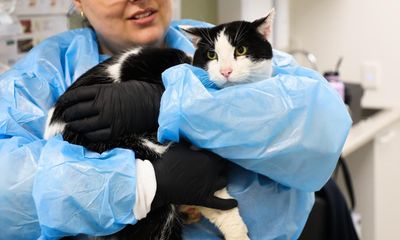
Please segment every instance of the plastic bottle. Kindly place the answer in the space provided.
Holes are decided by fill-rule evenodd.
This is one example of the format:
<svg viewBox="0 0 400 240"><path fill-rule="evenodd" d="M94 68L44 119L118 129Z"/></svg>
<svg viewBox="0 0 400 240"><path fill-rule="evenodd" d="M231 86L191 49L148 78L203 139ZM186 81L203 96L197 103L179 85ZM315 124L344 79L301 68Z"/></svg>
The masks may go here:
<svg viewBox="0 0 400 240"><path fill-rule="evenodd" d="M345 98L345 85L343 81L341 81L339 73L339 68L341 64L342 60L342 57L340 57L336 65L335 71L329 71L324 73L324 76L330 84L339 94L343 100L344 102Z"/></svg>

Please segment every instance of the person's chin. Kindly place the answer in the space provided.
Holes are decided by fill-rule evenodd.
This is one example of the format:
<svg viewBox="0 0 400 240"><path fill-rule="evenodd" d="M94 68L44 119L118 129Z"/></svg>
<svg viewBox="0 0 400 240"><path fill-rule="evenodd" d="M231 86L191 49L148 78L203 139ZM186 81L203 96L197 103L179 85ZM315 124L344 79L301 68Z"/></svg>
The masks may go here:
<svg viewBox="0 0 400 240"><path fill-rule="evenodd" d="M148 32L143 32L140 38L137 38L137 34L135 37L136 41L135 41L138 45L153 46L158 46L163 43L164 37L164 32L160 31L146 31Z"/></svg>

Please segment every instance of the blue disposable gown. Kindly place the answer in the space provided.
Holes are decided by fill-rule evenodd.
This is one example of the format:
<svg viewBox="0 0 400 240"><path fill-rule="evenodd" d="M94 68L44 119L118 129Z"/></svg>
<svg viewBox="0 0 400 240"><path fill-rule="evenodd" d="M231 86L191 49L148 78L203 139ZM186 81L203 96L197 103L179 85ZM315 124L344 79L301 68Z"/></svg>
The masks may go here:
<svg viewBox="0 0 400 240"><path fill-rule="evenodd" d="M0 227L2 231L1 239L55 239L61 236L80 233L99 235L109 234L119 230L126 224L133 224L137 221L132 211L135 201L136 169L133 152L125 149L116 149L100 154L88 151L82 147L67 143L58 135L47 141L43 140L43 130L48 110L71 83L90 68L106 58L98 53L95 34L88 28L63 33L44 41L8 71L0 76ZM265 106L271 108L270 119L276 118L270 129L277 128L271 136L266 136L270 148L260 147L265 152L247 160L228 156L235 164L231 166L229 191L239 201L241 213L249 229L251 237L255 239L294 239L299 235L313 203L313 191L322 186L332 171L350 125L350 120L339 99L319 75L296 66L289 56L278 52L274 59L277 81L284 82L287 77L290 85L273 84L271 94L279 92L274 98L287 104L294 103L301 108L290 108L279 114L274 102L266 102ZM204 219L200 223L184 227L184 239L216 239L219 233ZM181 35L173 23L166 37L167 45L193 53L193 48L188 40ZM200 76L202 72L182 66L182 75L192 82L198 81L196 76ZM206 141L195 142L200 146L218 151L219 146L214 144L221 140L209 139L211 146L207 146ZM316 126L322 133L308 132L311 126ZM290 135L291 128L295 138L284 138ZM181 72L172 69L171 76ZM285 154L278 153L285 150L285 145L289 149ZM199 130L209 136L206 129ZM174 131L178 126L172 123ZM273 156L283 157L281 161ZM185 131L177 130L188 136ZM281 80L278 73L284 75ZM313 159L308 160L302 154ZM334 126L336 131L330 132ZM190 21L185 23L198 24ZM167 115L172 112L165 110Z"/></svg>

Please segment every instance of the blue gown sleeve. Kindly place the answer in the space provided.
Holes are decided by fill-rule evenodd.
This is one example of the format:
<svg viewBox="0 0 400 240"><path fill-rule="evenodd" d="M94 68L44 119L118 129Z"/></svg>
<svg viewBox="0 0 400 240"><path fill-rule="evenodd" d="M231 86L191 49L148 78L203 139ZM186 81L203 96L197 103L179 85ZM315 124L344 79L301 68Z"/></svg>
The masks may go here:
<svg viewBox="0 0 400 240"><path fill-rule="evenodd" d="M68 32L45 41L34 49L7 72L0 75L0 217L1 239L52 239L80 233L95 235L106 235L119 230L126 224L133 224L137 221L133 213L136 185L136 170L134 153L129 150L117 149L101 154L86 151L83 147L70 144L62 140L60 136L53 137L47 141L43 140L43 131L48 110L71 83L84 72L99 62L98 49L90 29Z"/></svg>
<svg viewBox="0 0 400 240"><path fill-rule="evenodd" d="M272 78L259 82L234 86L219 90L214 88L205 71L188 65L179 65L164 72L163 81L166 88L161 103L158 137L161 142L170 141L177 141L183 136L200 148L209 149L248 170L264 175L281 184L304 191L315 191L321 188L328 179L335 167L352 122L342 100L321 75L311 70L298 66L290 55L274 50L273 67L274 73Z"/></svg>
<svg viewBox="0 0 400 240"><path fill-rule="evenodd" d="M62 140L62 136L57 136L48 140L42 149L42 153L39 159L38 167L33 185L33 197L38 214L43 239L53 239L62 236L84 233L93 236L108 235L118 231L128 224L134 224L138 221L134 218L133 209L135 202L136 178L135 159L133 151L123 149L116 149L100 154L88 151L80 146L70 144Z"/></svg>

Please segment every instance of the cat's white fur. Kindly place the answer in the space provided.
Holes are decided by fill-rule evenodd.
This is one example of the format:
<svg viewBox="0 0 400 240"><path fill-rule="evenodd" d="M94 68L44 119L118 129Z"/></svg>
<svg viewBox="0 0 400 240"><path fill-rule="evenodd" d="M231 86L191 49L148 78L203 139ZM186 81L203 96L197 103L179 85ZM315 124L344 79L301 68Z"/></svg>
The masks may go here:
<svg viewBox="0 0 400 240"><path fill-rule="evenodd" d="M47 116L44 134L43 138L46 139L46 140L55 135L59 133L63 133L65 128L66 124L65 122L54 122L50 124L50 121L53 115L54 111L54 107L52 107L49 111Z"/></svg>
<svg viewBox="0 0 400 240"><path fill-rule="evenodd" d="M221 88L238 84L249 82L257 82L269 78L272 74L272 60L264 60L256 62L252 61L246 56L239 56L235 58L235 47L229 42L228 37L225 33L225 30L222 30L219 34L215 42L215 49L214 49L218 56L218 59L209 61L207 65L207 71L209 74L210 78L217 86ZM229 77L225 77L221 72L222 69L226 69L228 68L233 70Z"/></svg>
<svg viewBox="0 0 400 240"><path fill-rule="evenodd" d="M202 207L198 207L202 215L208 219L212 223L220 230L226 240L249 240L248 234L248 230L246 225L242 219L240 215L238 207L228 210L220 210ZM225 199L234 198L228 193L227 188L223 188L215 193L215 196Z"/></svg>
<svg viewBox="0 0 400 240"><path fill-rule="evenodd" d="M118 58L117 62L111 65L107 68L107 70L110 76L114 81L115 82L120 82L121 76L121 67L125 60L130 56L138 54L141 50L143 48L139 47L137 48L131 49L124 53Z"/></svg>
<svg viewBox="0 0 400 240"><path fill-rule="evenodd" d="M172 142L167 145L163 145L151 142L150 140L143 138L142 139L142 143L147 147L158 154L161 155L167 150L172 143Z"/></svg>

